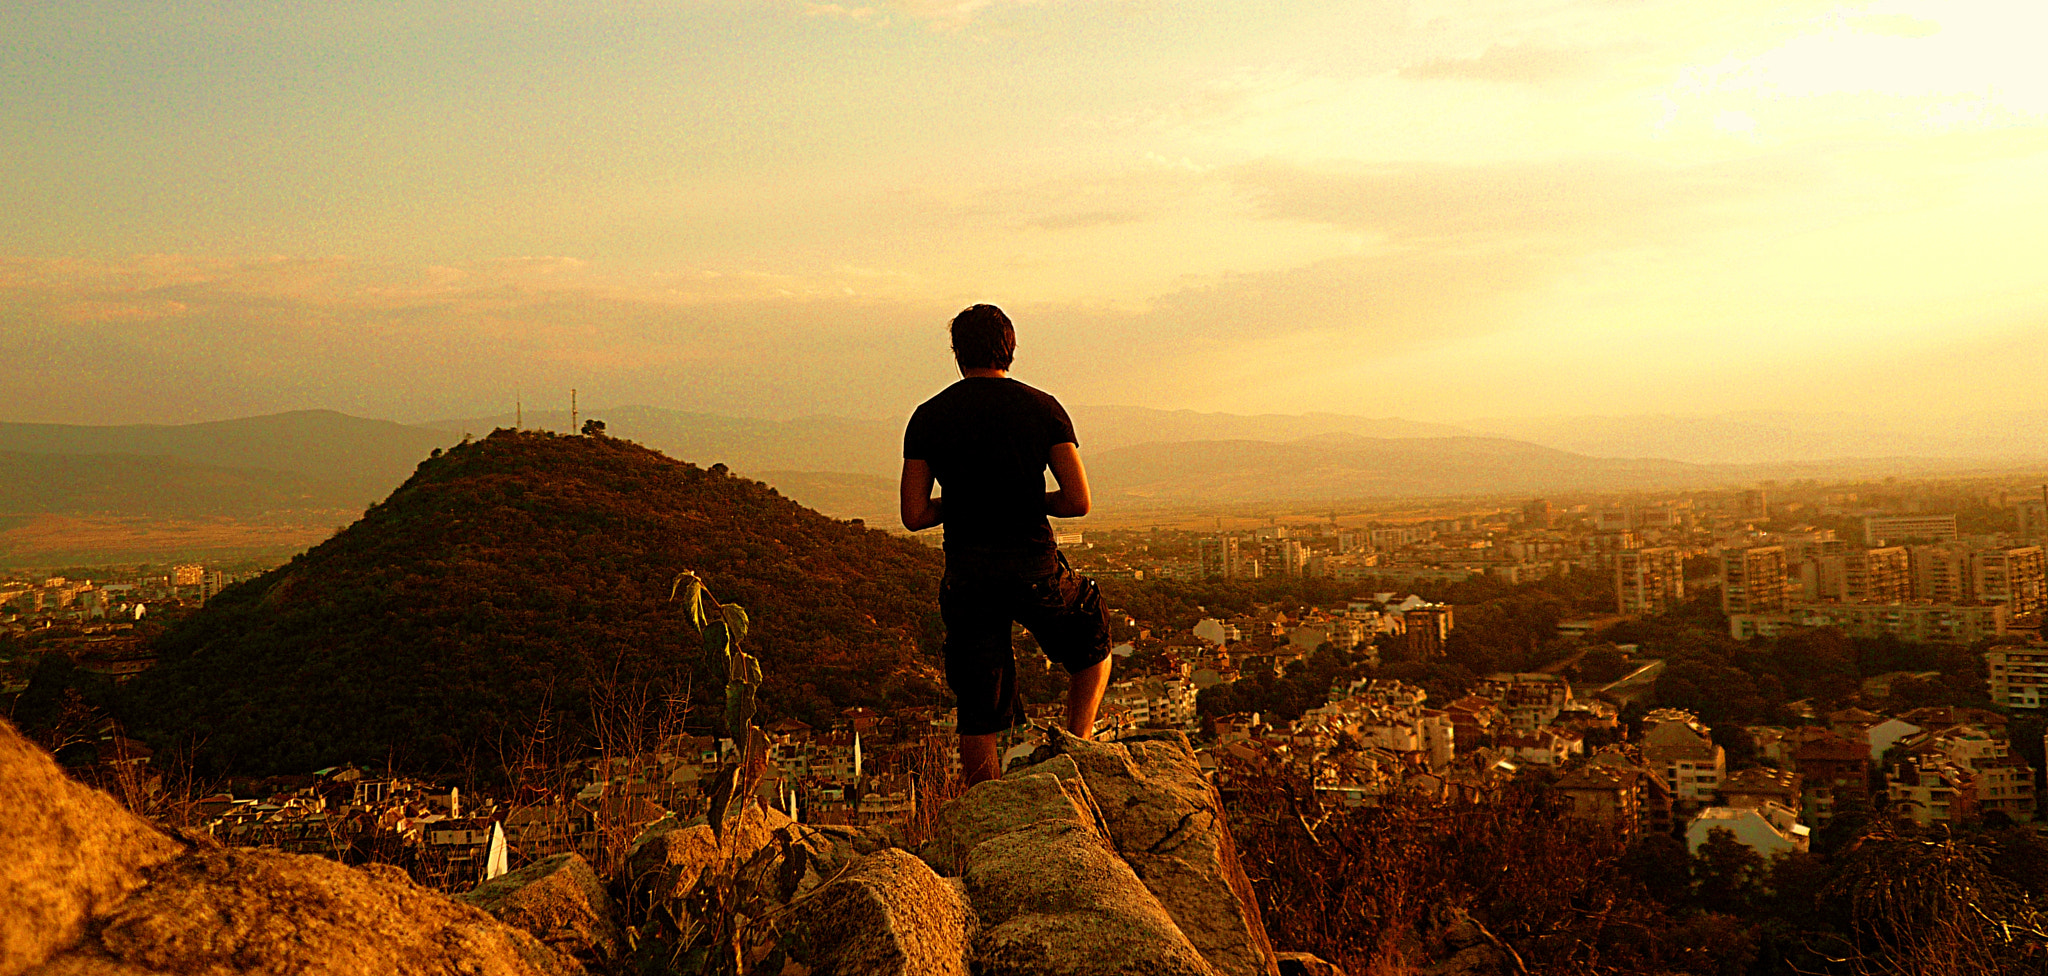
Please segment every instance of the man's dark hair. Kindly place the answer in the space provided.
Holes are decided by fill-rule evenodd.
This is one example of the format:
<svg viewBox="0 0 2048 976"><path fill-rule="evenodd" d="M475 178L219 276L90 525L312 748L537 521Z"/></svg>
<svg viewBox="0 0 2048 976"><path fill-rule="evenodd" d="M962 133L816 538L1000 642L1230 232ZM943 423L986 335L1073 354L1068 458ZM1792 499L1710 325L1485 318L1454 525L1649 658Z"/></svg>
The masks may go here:
<svg viewBox="0 0 2048 976"><path fill-rule="evenodd" d="M1013 325L1003 311L994 305L978 304L961 311L951 322L951 344L958 366L963 369L986 368L1006 370L1010 367L1015 349L1015 335Z"/></svg>

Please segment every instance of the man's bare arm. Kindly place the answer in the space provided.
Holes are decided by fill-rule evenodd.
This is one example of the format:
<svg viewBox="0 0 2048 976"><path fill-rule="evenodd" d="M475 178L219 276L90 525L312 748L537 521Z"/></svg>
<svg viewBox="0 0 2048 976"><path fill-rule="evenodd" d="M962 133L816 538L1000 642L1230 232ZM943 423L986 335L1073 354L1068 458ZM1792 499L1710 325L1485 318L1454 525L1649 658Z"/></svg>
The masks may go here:
<svg viewBox="0 0 2048 976"><path fill-rule="evenodd" d="M941 499L933 498L935 480L928 464L925 460L905 459L900 484L900 517L907 530L916 531L941 524L943 520Z"/></svg>
<svg viewBox="0 0 2048 976"><path fill-rule="evenodd" d="M1053 445L1050 452L1049 466L1060 489L1045 493L1045 507L1047 514L1057 517L1074 518L1087 515L1091 507L1091 498L1085 472L1075 443L1068 442Z"/></svg>

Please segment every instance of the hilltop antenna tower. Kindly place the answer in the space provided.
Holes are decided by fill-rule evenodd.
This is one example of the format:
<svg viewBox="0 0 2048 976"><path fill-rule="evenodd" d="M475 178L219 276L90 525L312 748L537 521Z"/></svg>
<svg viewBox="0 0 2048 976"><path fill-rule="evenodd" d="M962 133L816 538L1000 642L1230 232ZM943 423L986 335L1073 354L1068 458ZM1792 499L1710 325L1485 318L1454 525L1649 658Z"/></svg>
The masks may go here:
<svg viewBox="0 0 2048 976"><path fill-rule="evenodd" d="M515 390L515 430L523 429L523 403L518 393Z"/></svg>
<svg viewBox="0 0 2048 976"><path fill-rule="evenodd" d="M578 428L577 391L572 387L571 394L571 423L569 426L568 433L575 434Z"/></svg>

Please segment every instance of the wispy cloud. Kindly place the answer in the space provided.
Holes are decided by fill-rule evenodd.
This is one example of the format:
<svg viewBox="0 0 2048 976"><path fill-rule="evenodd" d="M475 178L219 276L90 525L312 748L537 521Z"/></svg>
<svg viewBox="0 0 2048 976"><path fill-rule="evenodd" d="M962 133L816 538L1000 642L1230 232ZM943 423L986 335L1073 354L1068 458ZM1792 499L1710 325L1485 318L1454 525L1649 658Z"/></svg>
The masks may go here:
<svg viewBox="0 0 2048 976"><path fill-rule="evenodd" d="M1670 166L1623 158L1597 158L1466 165L1442 163L1345 164L1311 167L1268 162L1233 168L1229 177L1254 191L1259 213L1270 218L1332 224L1373 231L1401 241L1519 242L1535 236L1551 240L1575 239L1586 244L1664 235L1689 229L1684 215L1702 213L1730 200L1795 192L1814 183L1819 174L1795 159L1761 157L1708 165Z"/></svg>
<svg viewBox="0 0 2048 976"><path fill-rule="evenodd" d="M1588 76L1594 72L1596 57L1592 52L1518 45L1496 45L1470 57L1433 58L1399 70L1399 76L1420 79L1463 79L1510 83L1543 83Z"/></svg>

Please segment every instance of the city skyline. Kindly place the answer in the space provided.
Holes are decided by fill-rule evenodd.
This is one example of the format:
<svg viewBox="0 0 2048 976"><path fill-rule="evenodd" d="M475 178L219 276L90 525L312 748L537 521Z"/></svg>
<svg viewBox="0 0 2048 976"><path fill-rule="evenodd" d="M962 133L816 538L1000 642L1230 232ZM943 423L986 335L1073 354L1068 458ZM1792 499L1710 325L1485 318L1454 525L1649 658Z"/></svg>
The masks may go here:
<svg viewBox="0 0 2048 976"><path fill-rule="evenodd" d="M2048 408L2019 354L2048 327L2035 232L2048 205L2048 83L2029 64L2044 13L2023 3L1407 4L1028 3L877 2L331 7L28 5L0 13L0 310L0 382L10 390L5 422L174 423L319 407L410 422L500 413L582 390L585 404L635 404L753 416L897 416L951 378L944 320L968 302L1002 303L1020 323L1018 375L1073 402L1254 414L1322 411L1425 420L1791 409L1901 414Z"/></svg>

